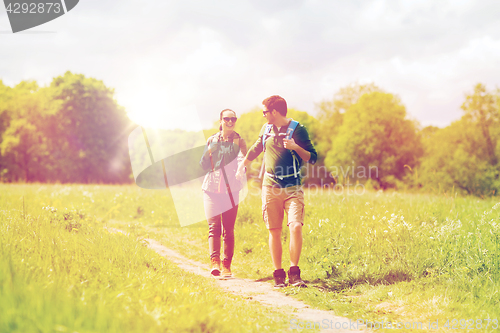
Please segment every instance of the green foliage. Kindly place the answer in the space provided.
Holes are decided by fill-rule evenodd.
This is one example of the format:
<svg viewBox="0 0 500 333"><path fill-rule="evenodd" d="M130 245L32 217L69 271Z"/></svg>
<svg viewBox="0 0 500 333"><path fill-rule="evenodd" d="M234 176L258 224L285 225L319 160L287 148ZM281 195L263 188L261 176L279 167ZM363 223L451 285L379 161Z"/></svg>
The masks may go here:
<svg viewBox="0 0 500 333"><path fill-rule="evenodd" d="M287 117L292 118L305 126L309 133L311 141L315 144L317 144L319 139L320 127L320 122L314 117L304 111L300 111L293 109L289 109L288 112Z"/></svg>
<svg viewBox="0 0 500 333"><path fill-rule="evenodd" d="M474 89L473 93L466 96L466 100L461 107L465 111L464 120L476 126L483 137L485 147L487 156L491 165L495 166L499 162L495 152L498 140L497 138L491 136L491 129L498 126L500 122L500 111L499 107L500 99L500 90L497 89L496 94L487 92L485 85L477 84Z"/></svg>
<svg viewBox="0 0 500 333"><path fill-rule="evenodd" d="M406 110L397 97L392 94L377 92L367 94L362 95L358 102L352 105L345 114L343 123L325 160L325 165L335 173L345 178L348 173L354 174L354 178L363 179L370 178L376 180L382 188L390 187L395 185L395 180L402 180L405 174L405 165L412 167L416 164L422 150L420 139L416 132L416 123L406 118ZM346 172L351 165L353 170Z"/></svg>
<svg viewBox="0 0 500 333"><path fill-rule="evenodd" d="M22 82L13 88L7 88L0 84L0 152L3 162L0 176L7 181L40 181L79 182L83 183L94 182L127 182L130 177L130 164L128 160L127 138L130 123L123 109L117 105L113 97L113 90L107 88L101 81L68 72L63 76L55 78L50 86L41 88L34 82Z"/></svg>
<svg viewBox="0 0 500 333"><path fill-rule="evenodd" d="M317 130L318 144L317 149L319 153L319 161L322 162L332 147L332 142L338 134L340 128L343 122L344 114L350 107L352 105L356 103L362 95L377 91L382 92L384 91L372 83L368 84L363 84L353 83L347 86L343 87L335 93L332 100L324 100L317 104L319 124Z"/></svg>
<svg viewBox="0 0 500 333"><path fill-rule="evenodd" d="M443 129L428 131L424 134L425 153L422 159L418 178L411 178L415 183L427 189L445 188L449 189L454 188L464 193L479 195L496 195L500 190L500 164L498 160L500 153L500 119L499 115L500 105L500 92L487 92L484 86L478 84L475 88L473 93L466 96L466 100L463 105L464 115L460 120Z"/></svg>
<svg viewBox="0 0 500 333"><path fill-rule="evenodd" d="M61 144L65 154L59 154L58 158L65 169L69 168L70 172L63 181L80 182L84 183L104 181L109 182L121 182L128 179L130 168L126 138L128 134L127 129L131 125L123 109L117 105L113 97L113 90L104 86L102 81L67 72L64 76L55 78L49 87L54 90L54 98L61 102L61 106L55 116L59 131L58 140Z"/></svg>
<svg viewBox="0 0 500 333"><path fill-rule="evenodd" d="M439 188L444 188L449 189L454 188L465 193L480 195L483 194L491 194L497 187L495 176L495 169L486 161L480 157L487 155L480 143L483 139L478 131L462 121L457 121L447 128L441 129L428 138L424 139L424 143L426 147L425 156L419 169L420 176L416 181L428 190L436 190Z"/></svg>
<svg viewBox="0 0 500 333"><path fill-rule="evenodd" d="M12 88L9 87L3 84L2 80L0 80L0 133L2 133L6 128L7 127L10 120L10 114L7 112L8 104L10 101ZM1 136L0 138L0 143L1 141Z"/></svg>
<svg viewBox="0 0 500 333"><path fill-rule="evenodd" d="M332 183L331 174L336 175L338 182L345 183L349 180L365 182L369 188L410 188L438 192L443 189L481 196L497 195L500 191L500 89L488 91L483 84L478 84L466 95L462 108L464 112L462 119L443 129L431 126L419 130L418 122L408 119L405 108L397 97L372 84L352 84L342 88L330 99L316 104L318 111L317 119L306 112L290 108L288 115L306 126L320 156L315 168L322 168L321 178L307 179L304 184ZM124 111L113 98L113 90L105 86L102 81L68 72L58 77L47 87L39 87L36 82L24 81L12 88L0 83L0 182L67 182L90 183L126 183L132 180L129 156L127 152L127 136L133 128ZM236 128L249 147L254 144L265 121L260 107L245 113L239 113ZM168 135L169 148L200 144L190 139L198 136L182 131L175 131ZM249 177L258 177L262 162L262 155L249 166ZM213 128L204 130L202 135L206 138L218 131L219 123L217 118ZM134 152L132 157L134 161L140 160L149 161L148 156L139 156Z"/></svg>
<svg viewBox="0 0 500 333"><path fill-rule="evenodd" d="M243 138L246 141L248 148L257 140L260 131L265 123L265 119L263 116L261 108L255 108L249 112L244 113L238 116L238 118L236 130Z"/></svg>
<svg viewBox="0 0 500 333"><path fill-rule="evenodd" d="M27 181L45 180L43 169L50 155L47 150L50 140L45 130L49 122L50 124L51 109L55 108L57 103L50 102L50 93L45 89L40 89L35 82L27 82L23 81L12 89L9 89L7 97L4 94L2 109L7 119L4 123L4 129L0 146L0 154L3 158L5 165L2 171L3 178L10 180L23 179Z"/></svg>

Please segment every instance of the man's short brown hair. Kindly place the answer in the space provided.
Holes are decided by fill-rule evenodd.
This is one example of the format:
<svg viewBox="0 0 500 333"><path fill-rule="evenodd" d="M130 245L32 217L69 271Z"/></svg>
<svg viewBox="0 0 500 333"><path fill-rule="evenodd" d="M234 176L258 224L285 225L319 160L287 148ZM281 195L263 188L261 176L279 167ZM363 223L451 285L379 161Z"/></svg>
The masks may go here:
<svg viewBox="0 0 500 333"><path fill-rule="evenodd" d="M283 117L287 115L287 104L285 100L281 97L277 95L273 95L263 100L262 105L266 106L267 110L272 111L273 109L280 113Z"/></svg>

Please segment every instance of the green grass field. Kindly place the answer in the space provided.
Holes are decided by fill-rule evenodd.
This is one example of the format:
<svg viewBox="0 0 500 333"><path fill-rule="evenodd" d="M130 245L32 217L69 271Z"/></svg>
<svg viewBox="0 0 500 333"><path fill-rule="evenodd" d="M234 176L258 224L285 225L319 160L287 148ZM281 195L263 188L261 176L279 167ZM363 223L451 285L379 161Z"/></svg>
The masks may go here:
<svg viewBox="0 0 500 333"><path fill-rule="evenodd" d="M207 225L203 222L183 228L179 227L173 203L168 190L144 190L134 186L90 186L35 185L0 185L0 266L0 311L7 314L0 318L0 331L26 331L25 326L40 331L154 331L159 327L170 330L207 331L280 331L287 327L287 317L255 305L249 311L245 301L219 293L210 281L181 272L141 244L141 237L149 236L193 259L208 262ZM450 331L457 318L456 328L475 327L488 331L500 329L500 203L494 198L485 200L446 193L438 195L410 194L395 192L367 192L361 195L338 194L326 191L306 191L306 216L303 251L300 264L304 279L311 283L308 289L286 288L282 291L319 308L333 310L336 314L354 319L425 322L439 320L441 329L449 318ZM238 276L271 281L272 269L267 243L267 232L262 221L260 196L249 196L240 206L236 228L236 248L232 271ZM104 226L118 227L130 232L130 237L106 233ZM219 317L230 310L231 328ZM284 251L283 267L288 268L288 253ZM286 226L282 237L288 239ZM206 315L194 315L200 311Z"/></svg>
<svg viewBox="0 0 500 333"><path fill-rule="evenodd" d="M222 293L212 281L183 271L148 248L134 236L109 233L103 227L103 219L94 217L92 203L87 205L88 196L104 197L121 192L122 187L42 186L10 186L0 185L0 332L259 332L263 331L274 332L284 330L290 321L288 316L234 296ZM102 205L95 205L98 210L110 204L99 199ZM126 187L137 195L142 194L132 187Z"/></svg>

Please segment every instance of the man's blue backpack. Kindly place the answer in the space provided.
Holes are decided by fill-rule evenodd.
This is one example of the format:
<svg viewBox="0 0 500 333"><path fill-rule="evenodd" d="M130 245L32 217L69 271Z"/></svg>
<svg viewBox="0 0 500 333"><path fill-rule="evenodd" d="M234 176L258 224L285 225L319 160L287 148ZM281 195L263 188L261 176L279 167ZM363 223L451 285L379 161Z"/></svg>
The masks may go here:
<svg viewBox="0 0 500 333"><path fill-rule="evenodd" d="M285 135L285 139L290 140L296 128L299 123L292 119L287 129L287 131ZM262 139L263 149L265 152L265 147L266 141L268 137L272 136L271 132L273 125L271 124L267 124Z"/></svg>
<svg viewBox="0 0 500 333"><path fill-rule="evenodd" d="M289 175L276 175L266 172L267 176L278 178L282 180L289 177L294 176L296 179L300 173L300 169L297 173L297 167L299 162L296 151L290 150L291 154L292 154L293 160L294 173ZM295 130L299 123L299 122L292 120L288 126L286 133L279 134L281 135L285 135L285 139L290 140ZM273 125L271 124L267 124L262 138L263 151L265 151L266 140L271 136L274 136L271 132Z"/></svg>

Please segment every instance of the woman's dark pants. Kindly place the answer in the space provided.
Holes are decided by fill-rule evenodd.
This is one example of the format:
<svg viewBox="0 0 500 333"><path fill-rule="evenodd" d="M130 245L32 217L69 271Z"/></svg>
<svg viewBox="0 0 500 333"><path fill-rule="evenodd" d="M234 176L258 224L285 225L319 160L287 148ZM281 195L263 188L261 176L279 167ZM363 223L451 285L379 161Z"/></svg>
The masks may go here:
<svg viewBox="0 0 500 333"><path fill-rule="evenodd" d="M209 226L209 234L208 238L209 242L209 248L210 258L220 258L221 238L221 234L224 242L224 255L223 259L227 259L231 261L234 253L234 229L238 208L238 193L232 193L235 206L233 207L228 194L215 193L211 192L204 192L204 202L205 212Z"/></svg>

